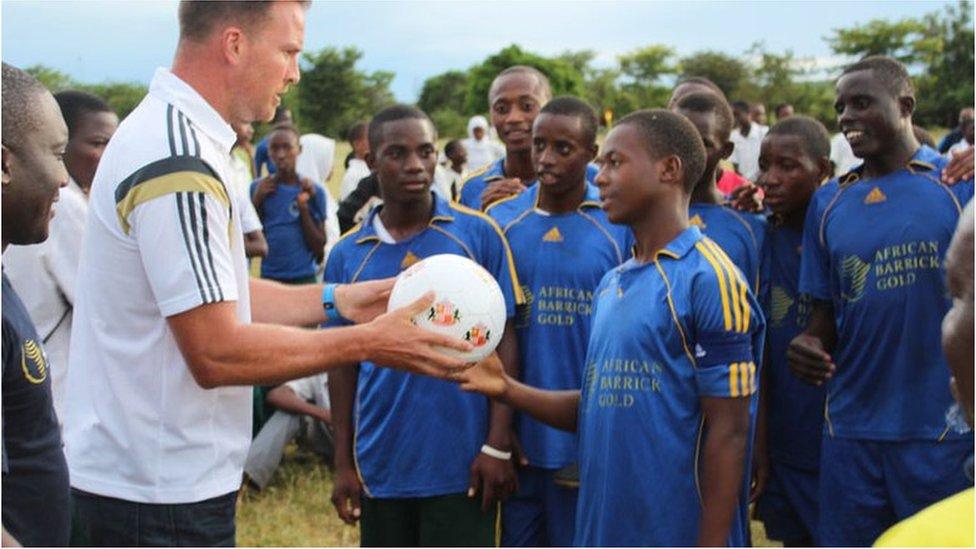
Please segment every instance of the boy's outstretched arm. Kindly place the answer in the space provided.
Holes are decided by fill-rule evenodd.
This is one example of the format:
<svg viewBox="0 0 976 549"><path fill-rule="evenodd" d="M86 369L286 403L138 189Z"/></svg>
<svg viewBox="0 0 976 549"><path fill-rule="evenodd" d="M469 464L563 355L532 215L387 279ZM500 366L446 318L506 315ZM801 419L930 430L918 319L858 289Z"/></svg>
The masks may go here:
<svg viewBox="0 0 976 549"><path fill-rule="evenodd" d="M450 378L460 383L463 390L481 393L490 398L498 400L532 416L539 421L560 429L572 432L576 431L580 396L580 390L551 391L539 389L524 384L507 375L497 355L493 353L487 359L467 370L454 374Z"/></svg>

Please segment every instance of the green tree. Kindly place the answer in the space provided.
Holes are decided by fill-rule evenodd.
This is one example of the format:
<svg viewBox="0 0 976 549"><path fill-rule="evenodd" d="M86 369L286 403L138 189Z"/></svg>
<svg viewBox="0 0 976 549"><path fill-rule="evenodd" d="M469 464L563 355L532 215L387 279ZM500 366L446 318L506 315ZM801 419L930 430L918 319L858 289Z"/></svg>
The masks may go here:
<svg viewBox="0 0 976 549"><path fill-rule="evenodd" d="M471 114L488 112L488 93L492 82L499 72L514 65L525 65L534 67L548 77L554 95L568 94L579 96L583 88L583 76L570 62L557 58L548 58L523 50L517 45L513 44L490 56L482 63L470 68L465 103L466 107L465 112Z"/></svg>
<svg viewBox="0 0 976 549"><path fill-rule="evenodd" d="M700 51L681 59L680 66L682 76L699 76L708 78L714 82L731 100L735 100L742 92L743 85L749 80L750 70L747 64L735 57L717 51Z"/></svg>
<svg viewBox="0 0 976 549"><path fill-rule="evenodd" d="M54 93L77 87L77 82L68 75L58 70L39 64L28 67L23 70L36 78L49 90Z"/></svg>
<svg viewBox="0 0 976 549"><path fill-rule="evenodd" d="M83 90L103 98L121 119L125 118L142 100L147 95L148 91L147 86L136 83L128 83L110 82L108 83L78 86Z"/></svg>
<svg viewBox="0 0 976 549"><path fill-rule="evenodd" d="M459 70L453 70L428 78L424 83L418 101L418 107L429 113L439 110L452 110L460 114L465 114L465 100L467 91L468 79L467 73Z"/></svg>
<svg viewBox="0 0 976 549"><path fill-rule="evenodd" d="M366 119L379 110L394 103L394 98L388 87L395 74L385 71L367 73L355 68L363 53L354 47L340 49L328 47L316 52L305 53L302 57L302 78L297 88L297 121L302 130L340 136L344 135L349 126L358 121Z"/></svg>
<svg viewBox="0 0 976 549"><path fill-rule="evenodd" d="M863 25L845 29L833 29L833 34L826 39L831 48L837 53L860 57L871 55L884 55L893 57L905 63L911 63L917 61L917 51L914 46L924 28L921 22L912 18L906 18L901 20L893 22L881 19L872 20Z"/></svg>

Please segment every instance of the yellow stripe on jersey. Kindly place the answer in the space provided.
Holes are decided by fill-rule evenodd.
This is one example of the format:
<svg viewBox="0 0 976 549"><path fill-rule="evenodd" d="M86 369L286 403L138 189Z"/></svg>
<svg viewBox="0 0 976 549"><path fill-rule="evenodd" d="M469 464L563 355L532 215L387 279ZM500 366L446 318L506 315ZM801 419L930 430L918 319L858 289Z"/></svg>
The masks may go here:
<svg viewBox="0 0 976 549"><path fill-rule="evenodd" d="M716 258L723 267L728 276L729 284L729 289L731 296L733 316L735 320L735 330L741 332L743 323L740 296L740 290L741 282L738 278L736 270L734 266L725 253L715 242L708 239L703 239L705 243L713 253Z"/></svg>
<svg viewBox="0 0 976 549"><path fill-rule="evenodd" d="M695 246L706 260L710 263L715 272L718 279L720 297L723 309L724 326L725 330L732 330L732 318L729 306L729 301L723 269L721 268L709 249L702 243L706 242L703 240L696 243Z"/></svg>
<svg viewBox="0 0 976 549"><path fill-rule="evenodd" d="M729 367L729 380L730 396L734 397L738 397L740 392L740 387L738 377L740 363L732 363Z"/></svg>
<svg viewBox="0 0 976 549"><path fill-rule="evenodd" d="M131 187L122 199L117 201L116 208L119 222L123 231L127 234L131 228L127 218L137 206L154 199L169 194L181 192L203 192L213 197L225 207L229 207L230 202L223 184L214 177L195 171L181 171L166 174L141 182Z"/></svg>

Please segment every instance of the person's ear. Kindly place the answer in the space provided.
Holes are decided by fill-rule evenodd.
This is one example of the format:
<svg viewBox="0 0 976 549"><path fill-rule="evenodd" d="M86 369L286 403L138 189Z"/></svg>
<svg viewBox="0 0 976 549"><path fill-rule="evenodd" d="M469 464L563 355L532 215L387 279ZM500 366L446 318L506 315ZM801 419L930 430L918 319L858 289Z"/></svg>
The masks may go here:
<svg viewBox="0 0 976 549"><path fill-rule="evenodd" d="M683 188L685 172L683 164L680 158L676 155L669 155L658 161L656 165L658 172L658 181L664 184L671 185L677 185Z"/></svg>
<svg viewBox="0 0 976 549"><path fill-rule="evenodd" d="M2 159L0 159L0 163L2 163L2 184L5 188L11 181L10 167L10 163L12 159L12 152L4 145L2 145Z"/></svg>
<svg viewBox="0 0 976 549"><path fill-rule="evenodd" d="M914 112L916 104L915 98L910 96L904 96L899 98L899 104L900 112L902 117L910 117Z"/></svg>
<svg viewBox="0 0 976 549"><path fill-rule="evenodd" d="M833 173L833 165L829 158L825 157L821 157L817 162L818 168L818 173L820 177L820 182L822 183L828 180L832 177Z"/></svg>
<svg viewBox="0 0 976 549"><path fill-rule="evenodd" d="M231 26L224 29L220 35L220 45L221 51L225 59L232 64L236 65L242 62L247 45L247 39L243 31L239 27Z"/></svg>
<svg viewBox="0 0 976 549"><path fill-rule="evenodd" d="M375 171L376 168L375 163L375 158L372 151L368 151L364 159L368 167L371 172Z"/></svg>
<svg viewBox="0 0 976 549"><path fill-rule="evenodd" d="M588 161L592 162L597 156L599 152L599 148L598 144L594 142L593 144L588 147Z"/></svg>

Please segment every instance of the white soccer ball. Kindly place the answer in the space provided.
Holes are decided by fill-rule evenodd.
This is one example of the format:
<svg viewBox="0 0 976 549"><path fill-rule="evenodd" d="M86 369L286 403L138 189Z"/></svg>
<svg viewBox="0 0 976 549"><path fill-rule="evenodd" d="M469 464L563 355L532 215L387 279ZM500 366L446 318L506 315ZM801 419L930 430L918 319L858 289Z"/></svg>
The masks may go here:
<svg viewBox="0 0 976 549"><path fill-rule="evenodd" d="M475 347L471 352L464 353L450 349L441 349L446 354L471 362L477 362L485 358L494 351L503 334L506 320L506 306L504 296L497 282L489 272L476 263L464 257L451 254L441 254L424 258L399 274L389 299L388 310L400 308L415 301L429 291L435 292L435 300L431 307L413 317L414 323L427 330L465 340Z"/></svg>

